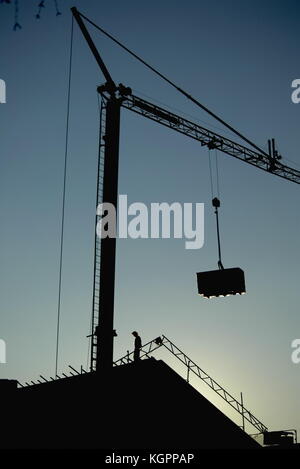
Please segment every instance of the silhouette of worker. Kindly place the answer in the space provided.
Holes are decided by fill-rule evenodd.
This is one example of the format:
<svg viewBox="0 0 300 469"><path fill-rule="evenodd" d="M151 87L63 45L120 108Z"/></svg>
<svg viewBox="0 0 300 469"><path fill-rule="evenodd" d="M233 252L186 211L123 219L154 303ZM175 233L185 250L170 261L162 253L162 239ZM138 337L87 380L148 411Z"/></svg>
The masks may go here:
<svg viewBox="0 0 300 469"><path fill-rule="evenodd" d="M132 334L135 338L134 345L134 361L136 362L140 360L140 350L142 346L142 343L141 338L138 333L137 331L133 331Z"/></svg>

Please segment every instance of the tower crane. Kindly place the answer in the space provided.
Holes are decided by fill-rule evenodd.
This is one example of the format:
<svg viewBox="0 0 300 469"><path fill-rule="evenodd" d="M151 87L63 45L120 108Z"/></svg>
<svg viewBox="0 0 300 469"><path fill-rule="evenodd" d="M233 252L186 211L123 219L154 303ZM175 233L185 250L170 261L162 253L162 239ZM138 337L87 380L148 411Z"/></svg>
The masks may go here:
<svg viewBox="0 0 300 469"><path fill-rule="evenodd" d="M281 157L276 150L274 139L268 141L268 153L262 150L200 104L203 108L242 138L253 148L245 146L169 111L150 102L133 95L131 89L122 84L116 85L104 63L83 21L86 17L73 7L71 11L89 47L105 78L105 84L98 87L98 91L102 98L101 129L97 189L97 203L112 203L117 211L118 193L119 138L120 132L120 113L122 107L154 121L195 140L209 149L217 149L222 152L272 174L295 183L300 184L300 171L280 163ZM108 237L100 239L95 236L94 278L92 324L91 370L95 370L105 377L107 372L113 367L113 339L116 334L113 328L115 277L116 239ZM177 87L186 97L199 104L195 99Z"/></svg>

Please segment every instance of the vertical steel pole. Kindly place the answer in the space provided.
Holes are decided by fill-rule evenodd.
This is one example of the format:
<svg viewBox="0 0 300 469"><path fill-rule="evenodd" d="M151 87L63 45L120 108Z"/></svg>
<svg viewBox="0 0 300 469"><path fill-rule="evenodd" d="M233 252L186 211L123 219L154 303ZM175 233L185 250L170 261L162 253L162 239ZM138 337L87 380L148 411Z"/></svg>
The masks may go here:
<svg viewBox="0 0 300 469"><path fill-rule="evenodd" d="M272 140L268 139L268 152L270 160L272 158L272 154L271 141Z"/></svg>
<svg viewBox="0 0 300 469"><path fill-rule="evenodd" d="M243 398L243 394L241 391L241 399L242 415L242 428L244 432L245 430L245 425L244 410Z"/></svg>
<svg viewBox="0 0 300 469"><path fill-rule="evenodd" d="M116 242L116 238L105 237L101 241L100 289L100 294L99 329L99 333L97 341L97 352L96 371L104 374L112 368L113 360L113 330L114 308L115 274ZM111 203L115 208L117 214L118 190L119 143L120 125L120 101L113 96L108 99L106 110L105 139L104 167L103 184L103 203Z"/></svg>
<svg viewBox="0 0 300 469"><path fill-rule="evenodd" d="M272 158L275 159L276 152L275 143L275 139L273 138L271 139L272 149Z"/></svg>

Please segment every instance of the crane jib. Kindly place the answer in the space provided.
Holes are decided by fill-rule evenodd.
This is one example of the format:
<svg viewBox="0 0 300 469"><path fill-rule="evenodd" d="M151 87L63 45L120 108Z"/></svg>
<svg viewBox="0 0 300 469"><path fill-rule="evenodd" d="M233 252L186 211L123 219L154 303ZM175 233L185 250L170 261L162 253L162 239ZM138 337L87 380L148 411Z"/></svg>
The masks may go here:
<svg viewBox="0 0 300 469"><path fill-rule="evenodd" d="M121 106L125 108L159 123L200 142L202 146L206 146L210 149L217 149L229 155L239 159L256 167L270 173L295 183L300 184L300 171L285 165L264 153L260 153L241 144L233 141L186 119L136 96L131 95L123 98ZM105 100L105 95L102 95Z"/></svg>

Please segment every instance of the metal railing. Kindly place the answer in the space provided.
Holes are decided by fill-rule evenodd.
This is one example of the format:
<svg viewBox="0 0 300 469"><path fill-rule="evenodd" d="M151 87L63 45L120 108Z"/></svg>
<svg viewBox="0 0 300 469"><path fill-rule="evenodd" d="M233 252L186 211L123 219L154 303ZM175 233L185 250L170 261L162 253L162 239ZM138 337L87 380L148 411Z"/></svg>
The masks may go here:
<svg viewBox="0 0 300 469"><path fill-rule="evenodd" d="M162 335L144 345L141 349L140 359L147 357L159 348L163 347L166 349L182 363L187 367L187 381L189 382L191 372L199 378L241 415L246 420L261 433L265 432L268 430L266 426L248 410L222 386L216 381L198 365L183 352L173 343L166 336ZM123 365L132 362L133 352L127 354L113 364L116 366Z"/></svg>

